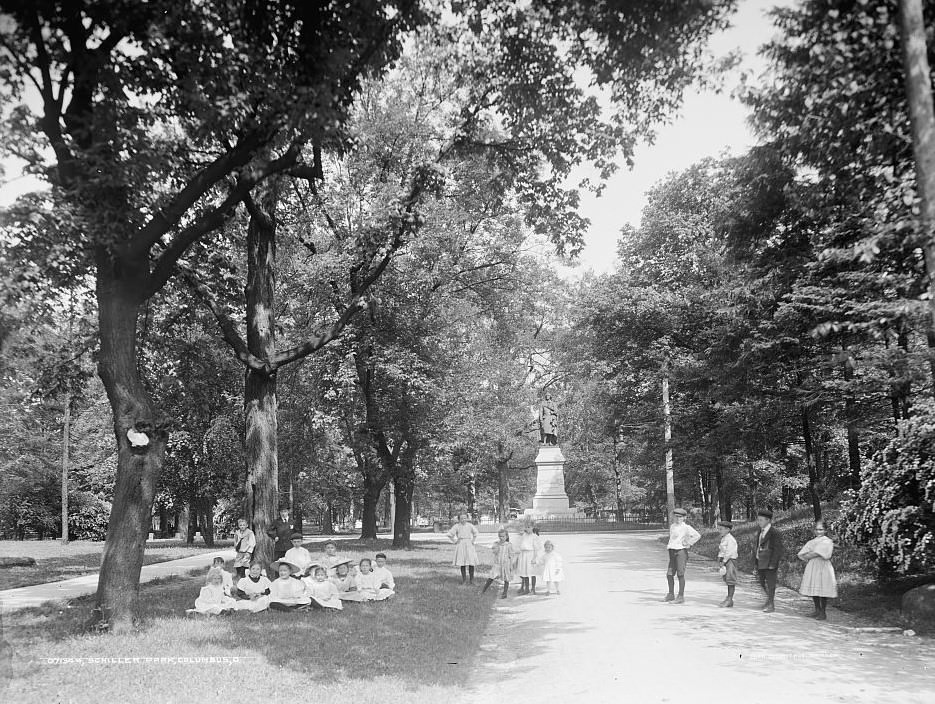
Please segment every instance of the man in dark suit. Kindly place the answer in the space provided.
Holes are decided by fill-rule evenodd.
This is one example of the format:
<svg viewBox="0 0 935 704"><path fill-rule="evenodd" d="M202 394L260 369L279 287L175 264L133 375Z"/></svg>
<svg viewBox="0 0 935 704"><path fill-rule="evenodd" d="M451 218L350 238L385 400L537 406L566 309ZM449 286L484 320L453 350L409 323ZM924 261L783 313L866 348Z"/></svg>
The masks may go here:
<svg viewBox="0 0 935 704"><path fill-rule="evenodd" d="M767 596L767 601L762 610L767 613L775 611L774 602L777 580L778 567L784 553L783 541L781 532L771 525L772 511L765 509L758 511L757 520L759 527L756 544L755 563L755 568L759 582Z"/></svg>
<svg viewBox="0 0 935 704"><path fill-rule="evenodd" d="M283 507L280 511L280 516L267 531L268 535L276 540L274 548L274 559L278 560L282 558L288 550L292 547L291 536L293 532L293 528L289 520L289 510Z"/></svg>

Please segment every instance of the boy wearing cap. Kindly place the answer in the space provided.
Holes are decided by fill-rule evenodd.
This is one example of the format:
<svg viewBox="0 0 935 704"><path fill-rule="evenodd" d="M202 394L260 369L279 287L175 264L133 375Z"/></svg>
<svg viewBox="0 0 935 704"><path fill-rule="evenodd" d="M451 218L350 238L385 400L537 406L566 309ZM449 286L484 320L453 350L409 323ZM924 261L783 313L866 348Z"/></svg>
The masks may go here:
<svg viewBox="0 0 935 704"><path fill-rule="evenodd" d="M755 559L755 570L760 584L767 596L767 601L762 610L767 614L775 611L774 602L779 564L784 553L784 547L780 531L771 525L773 514L769 509L758 510L757 521L759 529L757 536Z"/></svg>
<svg viewBox="0 0 935 704"><path fill-rule="evenodd" d="M303 540L302 533L294 532L290 535L292 547L284 554L283 559L299 567L300 575L305 575L313 564L313 560L310 552L302 546Z"/></svg>
<svg viewBox="0 0 935 704"><path fill-rule="evenodd" d="M727 598L718 605L722 607L733 608L733 599L737 578L737 572L735 562L738 558L738 545L731 532L733 527L732 521L719 521L718 526L721 537L718 550L719 572L727 586Z"/></svg>
<svg viewBox="0 0 935 704"><path fill-rule="evenodd" d="M669 562L666 574L668 586L668 593L663 601L680 604L684 602L685 574L688 558L688 549L700 539L700 534L686 522L687 510L678 507L673 513L674 522L670 527L669 541L667 546L669 555ZM677 598L674 592L674 584L676 575L678 577L679 587Z"/></svg>

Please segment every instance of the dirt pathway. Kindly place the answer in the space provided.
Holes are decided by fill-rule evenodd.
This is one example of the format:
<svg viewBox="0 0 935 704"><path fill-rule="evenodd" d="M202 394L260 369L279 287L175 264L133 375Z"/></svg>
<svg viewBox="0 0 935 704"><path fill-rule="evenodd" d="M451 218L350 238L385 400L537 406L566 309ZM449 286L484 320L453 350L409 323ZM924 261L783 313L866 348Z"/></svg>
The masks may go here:
<svg viewBox="0 0 935 704"><path fill-rule="evenodd" d="M775 614L762 614L763 595L749 583L739 586L733 610L716 607L726 591L711 562L693 555L690 561L685 605L664 604L666 555L655 534L554 535L553 539L566 561L568 578L560 597L512 596L499 604L478 659L470 701L587 702L591 704L606 702L733 702L798 704L840 702L877 704L935 701L935 641L893 633L862 632L852 628L860 623L831 608L826 624L805 617L812 603L789 589L780 589Z"/></svg>

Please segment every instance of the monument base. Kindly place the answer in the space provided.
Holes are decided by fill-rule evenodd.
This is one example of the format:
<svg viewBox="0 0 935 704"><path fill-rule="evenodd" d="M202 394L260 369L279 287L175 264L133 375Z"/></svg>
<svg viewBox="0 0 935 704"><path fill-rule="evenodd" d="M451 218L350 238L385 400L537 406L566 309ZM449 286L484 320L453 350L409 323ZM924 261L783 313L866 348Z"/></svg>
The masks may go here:
<svg viewBox="0 0 935 704"><path fill-rule="evenodd" d="M541 445L535 461L537 468L537 490L533 500L533 507L524 511L524 515L539 519L553 517L569 518L578 514L577 510L569 507L569 501L564 488L564 474L563 470L565 459L558 445Z"/></svg>

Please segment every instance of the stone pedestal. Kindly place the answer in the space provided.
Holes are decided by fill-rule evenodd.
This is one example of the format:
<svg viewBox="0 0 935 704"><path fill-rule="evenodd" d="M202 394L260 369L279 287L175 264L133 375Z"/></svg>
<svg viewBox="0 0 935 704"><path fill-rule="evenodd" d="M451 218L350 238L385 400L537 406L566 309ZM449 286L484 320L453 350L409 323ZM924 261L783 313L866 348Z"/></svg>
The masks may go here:
<svg viewBox="0 0 935 704"><path fill-rule="evenodd" d="M559 446L541 445L535 461L537 468L537 486L536 493L533 499L533 508L524 510L524 515L542 518L551 516L560 517L573 516L577 513L575 509L569 507L569 502L564 485L564 465L565 459Z"/></svg>

